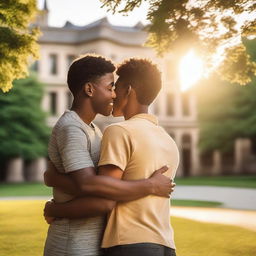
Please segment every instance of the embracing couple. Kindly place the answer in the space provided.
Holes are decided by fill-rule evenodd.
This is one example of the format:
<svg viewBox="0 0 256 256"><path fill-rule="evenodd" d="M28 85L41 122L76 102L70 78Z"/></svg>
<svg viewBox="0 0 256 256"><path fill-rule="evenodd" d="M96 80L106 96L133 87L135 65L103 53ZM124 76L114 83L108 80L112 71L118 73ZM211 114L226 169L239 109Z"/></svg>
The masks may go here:
<svg viewBox="0 0 256 256"><path fill-rule="evenodd" d="M118 79L114 83L114 75L115 67L111 61L96 55L85 55L75 60L69 68L67 80L68 86L74 97L72 108L64 113L53 128L48 151L51 163L45 174L45 182L47 186L53 187L53 200L45 204L45 218L50 224L44 250L44 256L95 256L99 255L112 256L175 256L175 247L172 228L170 224L170 195L175 185L172 181L178 168L179 154L175 142L159 125L156 117L148 113L149 106L155 99L161 88L161 75L157 67L150 60L132 58L119 65L116 72ZM97 127L92 121L98 113L108 117L111 113L115 116L124 116L125 121L108 126L105 130L103 136Z"/></svg>

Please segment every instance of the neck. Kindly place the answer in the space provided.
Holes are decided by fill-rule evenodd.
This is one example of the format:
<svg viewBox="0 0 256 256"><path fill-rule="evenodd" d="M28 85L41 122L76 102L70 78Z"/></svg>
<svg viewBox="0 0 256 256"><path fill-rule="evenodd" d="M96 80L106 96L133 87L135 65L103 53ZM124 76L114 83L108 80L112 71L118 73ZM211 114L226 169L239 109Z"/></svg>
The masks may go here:
<svg viewBox="0 0 256 256"><path fill-rule="evenodd" d="M77 99L74 99L74 101L72 105L71 110L75 111L78 115L85 123L89 125L94 119L96 117L96 113L94 112L90 103L89 99L85 99L81 100Z"/></svg>
<svg viewBox="0 0 256 256"><path fill-rule="evenodd" d="M132 105L128 105L125 111L124 116L125 120L129 119L134 116L138 114L146 113L147 115L148 111L148 107L147 105L133 104Z"/></svg>

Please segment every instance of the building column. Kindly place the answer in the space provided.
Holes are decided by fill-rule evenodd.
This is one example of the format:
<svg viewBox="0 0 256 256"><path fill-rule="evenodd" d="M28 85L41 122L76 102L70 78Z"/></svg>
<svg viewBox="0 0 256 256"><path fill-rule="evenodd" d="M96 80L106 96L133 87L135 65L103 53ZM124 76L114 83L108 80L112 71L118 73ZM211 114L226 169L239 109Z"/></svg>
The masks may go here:
<svg viewBox="0 0 256 256"><path fill-rule="evenodd" d="M62 115L65 111L66 109L67 111L67 97L66 88L58 88L57 93L57 114L58 116Z"/></svg>
<svg viewBox="0 0 256 256"><path fill-rule="evenodd" d="M250 139L238 138L240 139L236 139L235 144L235 155L234 172L237 173L242 173L244 170L249 157L250 157L251 153L251 143Z"/></svg>
<svg viewBox="0 0 256 256"><path fill-rule="evenodd" d="M49 93L47 87L49 86L45 86L44 88L44 92L42 102L41 106L42 104L42 109L46 112L50 112L50 111L49 107L50 108Z"/></svg>
<svg viewBox="0 0 256 256"><path fill-rule="evenodd" d="M166 92L164 91L163 90L159 96L158 103L157 101L158 105L159 117L163 118L166 117L167 113L167 107L166 100L167 102L166 97Z"/></svg>
<svg viewBox="0 0 256 256"><path fill-rule="evenodd" d="M43 177L44 171L46 170L47 166L47 159L42 157L32 161L27 168L27 175L28 181L39 182L43 182L44 178Z"/></svg>
<svg viewBox="0 0 256 256"><path fill-rule="evenodd" d="M63 53L58 55L58 76L60 79L65 81L66 80L66 76L68 71L68 66L67 57L65 53Z"/></svg>
<svg viewBox="0 0 256 256"><path fill-rule="evenodd" d="M178 120L182 119L182 95L180 91L175 91L174 94L175 95L174 100L174 115L175 119L179 119Z"/></svg>
<svg viewBox="0 0 256 256"><path fill-rule="evenodd" d="M196 120L197 120L197 105L196 98L194 94L190 94L189 96L189 100L190 114L191 119Z"/></svg>
<svg viewBox="0 0 256 256"><path fill-rule="evenodd" d="M213 165L211 173L213 175L221 175L222 169L222 159L221 152L219 150L215 150L213 153Z"/></svg>
<svg viewBox="0 0 256 256"><path fill-rule="evenodd" d="M196 176L201 174L200 171L201 173L200 159L198 147L198 142L199 138L198 133L198 129L197 129L191 132L191 165L192 163L191 170L191 176Z"/></svg>
<svg viewBox="0 0 256 256"><path fill-rule="evenodd" d="M17 157L17 158L12 159L8 162L7 167L7 174L6 181L11 183L15 183L22 182L24 181L23 168L23 160L21 157Z"/></svg>
<svg viewBox="0 0 256 256"><path fill-rule="evenodd" d="M48 56L47 52L42 49L41 48L40 55L41 55L40 62L40 67L38 76L40 81L42 81L49 76L49 63L48 65L49 59L48 61L49 56Z"/></svg>

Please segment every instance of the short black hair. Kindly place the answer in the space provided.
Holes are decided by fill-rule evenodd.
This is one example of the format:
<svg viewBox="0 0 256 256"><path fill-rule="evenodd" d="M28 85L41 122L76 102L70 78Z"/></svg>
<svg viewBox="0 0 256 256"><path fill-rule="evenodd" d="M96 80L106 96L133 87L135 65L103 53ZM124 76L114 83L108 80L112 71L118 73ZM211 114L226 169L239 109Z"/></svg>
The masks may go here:
<svg viewBox="0 0 256 256"><path fill-rule="evenodd" d="M120 81L124 82L132 87L136 91L137 97L139 103L145 105L150 105L156 97L160 90L162 85L161 78L161 74L159 70L156 65L152 63L152 61L148 59L135 58L131 58L126 60L118 66L117 72L116 72L119 77Z"/></svg>
<svg viewBox="0 0 256 256"><path fill-rule="evenodd" d="M109 60L105 58L102 56L94 54L86 54L74 60L70 67L68 72L67 79L68 86L74 97L78 92L80 92L83 86L86 82L94 81L100 77L108 73L112 73L115 71L115 67L113 63Z"/></svg>

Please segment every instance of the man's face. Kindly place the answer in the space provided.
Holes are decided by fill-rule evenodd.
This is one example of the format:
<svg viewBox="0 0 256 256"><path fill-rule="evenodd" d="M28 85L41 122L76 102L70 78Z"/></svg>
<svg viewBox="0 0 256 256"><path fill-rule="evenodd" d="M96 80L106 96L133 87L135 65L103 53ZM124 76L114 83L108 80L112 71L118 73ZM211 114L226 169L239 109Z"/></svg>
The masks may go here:
<svg viewBox="0 0 256 256"><path fill-rule="evenodd" d="M108 73L104 75L97 79L97 81L93 83L94 87L94 91L92 99L92 105L95 112L103 115L106 116L110 115L113 109L113 100L116 96L115 92L114 91L114 77L113 73Z"/></svg>
<svg viewBox="0 0 256 256"><path fill-rule="evenodd" d="M113 116L117 117L119 116L123 116L124 114L125 108L127 104L128 100L128 95L127 90L128 92L128 86L118 78L118 79L115 84L115 89L116 97L114 100Z"/></svg>

